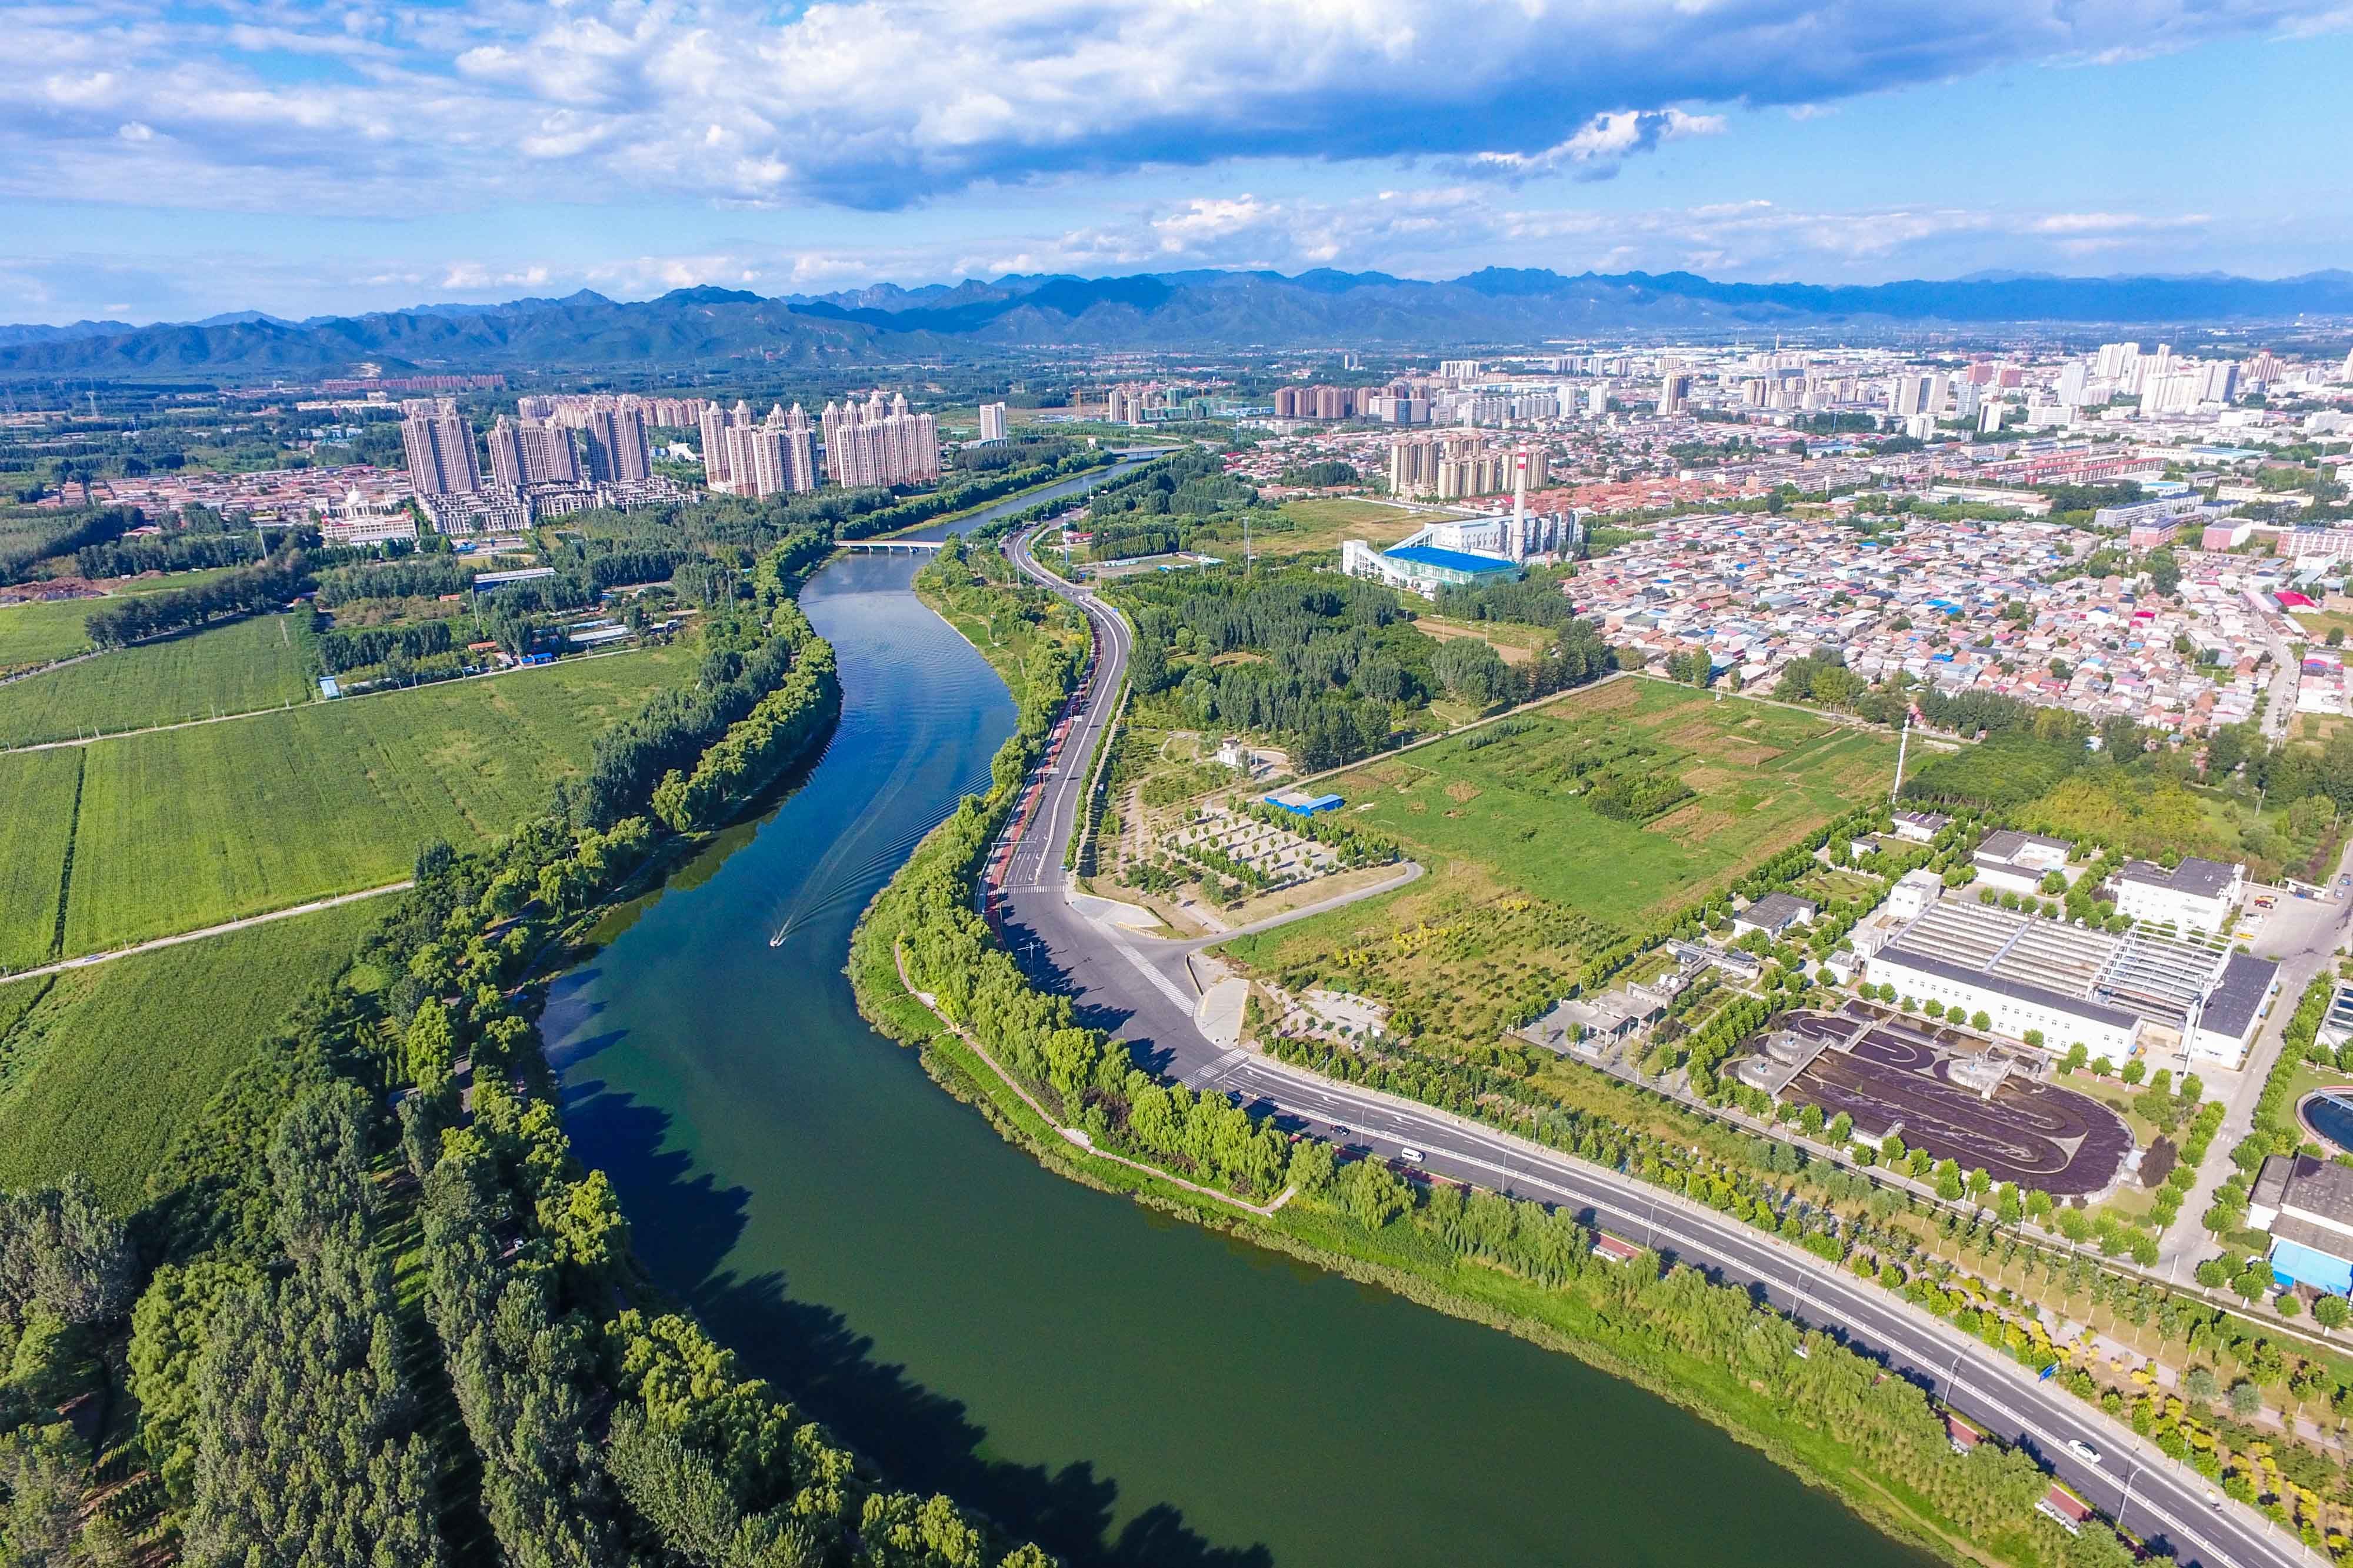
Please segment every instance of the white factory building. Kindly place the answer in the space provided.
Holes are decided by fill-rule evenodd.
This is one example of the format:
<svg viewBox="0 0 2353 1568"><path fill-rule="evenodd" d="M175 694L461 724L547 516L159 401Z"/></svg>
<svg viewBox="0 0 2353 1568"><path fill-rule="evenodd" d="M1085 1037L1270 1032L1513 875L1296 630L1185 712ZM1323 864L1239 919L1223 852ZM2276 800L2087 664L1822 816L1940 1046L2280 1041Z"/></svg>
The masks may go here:
<svg viewBox="0 0 2353 1568"><path fill-rule="evenodd" d="M2244 900L2245 868L2192 857L2184 858L2171 870L2147 861L2130 861L2116 878L2118 911L2137 921L2211 933L2222 931L2232 911Z"/></svg>
<svg viewBox="0 0 2353 1568"><path fill-rule="evenodd" d="M2122 1062L2137 1052L2194 1064L2239 1068L2277 983L2277 965L2251 956L2139 935L2117 936L1969 900L1933 899L1868 958L1863 978L1923 1004L1932 1001L1966 1016L1987 1013L1995 1034L2016 1040L2039 1030L2044 1047L2058 1054L2081 1042L2092 1055ZM1919 900L1926 889L1915 887L1905 903Z"/></svg>

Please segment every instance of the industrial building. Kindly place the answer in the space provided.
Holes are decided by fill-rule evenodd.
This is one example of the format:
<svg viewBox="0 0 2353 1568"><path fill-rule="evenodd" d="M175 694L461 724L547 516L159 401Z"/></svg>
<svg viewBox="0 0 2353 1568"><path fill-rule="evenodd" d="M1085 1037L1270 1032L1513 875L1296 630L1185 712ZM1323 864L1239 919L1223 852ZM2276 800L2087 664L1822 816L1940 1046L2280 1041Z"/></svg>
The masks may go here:
<svg viewBox="0 0 2353 1568"><path fill-rule="evenodd" d="M1342 570L1348 575L1377 581L1434 599L1443 586L1466 586L1488 580L1515 580L1525 574L1525 568L1514 561L1422 544L1402 544L1382 552L1362 541L1345 541L1342 552Z"/></svg>
<svg viewBox="0 0 2353 1568"><path fill-rule="evenodd" d="M2273 1237L2269 1256L2275 1279L2284 1287L2300 1284L2343 1296L2353 1289L2353 1169L2307 1155L2271 1155L2262 1163L2250 1196L2249 1226Z"/></svg>
<svg viewBox="0 0 2353 1568"><path fill-rule="evenodd" d="M2244 865L2228 865L2191 856L2169 869L2147 861L2130 861L2116 879L2118 911L2138 921L2214 933L2221 931L2245 895Z"/></svg>
<svg viewBox="0 0 2353 1568"><path fill-rule="evenodd" d="M2040 890L2043 877L2053 871L2063 871L2073 847L2066 841L2011 829L2000 829L1989 833L1972 855L1977 881L2003 890L2030 895Z"/></svg>
<svg viewBox="0 0 2353 1568"><path fill-rule="evenodd" d="M2235 1069L2242 1065L2265 1005L2277 986L2277 964L2251 956L2137 934L2118 936L1973 901L1937 899L1868 957L1864 978L1923 1003L1933 1001L1966 1016L1986 1013L1997 1034L2018 1040L2037 1030L2046 1048L2061 1053L2075 1043L2121 1062L2139 1051Z"/></svg>

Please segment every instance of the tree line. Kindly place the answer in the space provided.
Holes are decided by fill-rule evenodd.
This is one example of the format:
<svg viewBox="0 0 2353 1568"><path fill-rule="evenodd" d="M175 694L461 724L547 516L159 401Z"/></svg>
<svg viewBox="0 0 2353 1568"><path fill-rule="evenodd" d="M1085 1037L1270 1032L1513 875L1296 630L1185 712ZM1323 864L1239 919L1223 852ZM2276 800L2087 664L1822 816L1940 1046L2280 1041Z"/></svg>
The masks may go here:
<svg viewBox="0 0 2353 1568"><path fill-rule="evenodd" d="M287 549L259 564L203 584L174 591L123 596L87 617L86 626L91 638L100 647L117 647L163 634L199 627L217 619L263 613L279 608L307 590L311 584L309 558L299 549Z"/></svg>

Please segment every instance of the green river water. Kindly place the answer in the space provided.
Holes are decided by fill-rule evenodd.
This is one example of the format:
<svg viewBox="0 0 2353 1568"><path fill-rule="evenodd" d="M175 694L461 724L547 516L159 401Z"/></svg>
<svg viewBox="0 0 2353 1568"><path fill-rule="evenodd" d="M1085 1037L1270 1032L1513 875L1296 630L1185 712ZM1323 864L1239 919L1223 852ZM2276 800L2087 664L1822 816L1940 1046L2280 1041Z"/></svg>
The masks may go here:
<svg viewBox="0 0 2353 1568"><path fill-rule="evenodd" d="M855 917L920 837L986 775L1014 712L994 672L907 590L913 561L883 556L839 562L810 583L803 605L841 656L845 711L825 755L765 818L732 832L663 890L615 917L603 951L558 985L546 1023L577 1152L617 1183L642 1258L744 1359L910 1487L943 1489L1079 1564L1696 1564L1917 1568L1924 1561L1698 1418L1578 1363L1076 1185L1044 1171L859 1018L841 965Z"/></svg>

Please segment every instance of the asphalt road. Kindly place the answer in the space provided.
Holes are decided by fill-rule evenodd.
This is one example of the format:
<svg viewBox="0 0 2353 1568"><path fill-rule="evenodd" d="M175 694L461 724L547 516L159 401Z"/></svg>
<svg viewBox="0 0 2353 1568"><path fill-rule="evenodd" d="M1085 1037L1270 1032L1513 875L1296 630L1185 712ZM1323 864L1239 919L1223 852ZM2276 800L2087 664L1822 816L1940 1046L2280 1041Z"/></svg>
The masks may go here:
<svg viewBox="0 0 2353 1568"><path fill-rule="evenodd" d="M1566 1208L1585 1221L1745 1288L1809 1325L1833 1332L2007 1441L2022 1445L2102 1511L2186 1564L2266 1568L2320 1562L2286 1533L2135 1436L2127 1427L1929 1315L1790 1245L1641 1182L1419 1104L1316 1076L1243 1049L1219 1049L1198 1030L1187 951L1200 944L1154 941L1089 920L1070 905L1060 858L1082 802L1094 740L1115 710L1131 637L1117 612L1036 566L1023 537L1007 544L1016 565L1077 604L1102 632L1103 664L1002 887L994 894L1004 938L1037 981L1071 996L1080 1020L1130 1041L1141 1059L1166 1077L1232 1096L1259 1114L1375 1157L1401 1161L1409 1147L1421 1171ZM2084 1442L2099 1457L2087 1459L2069 1444Z"/></svg>

